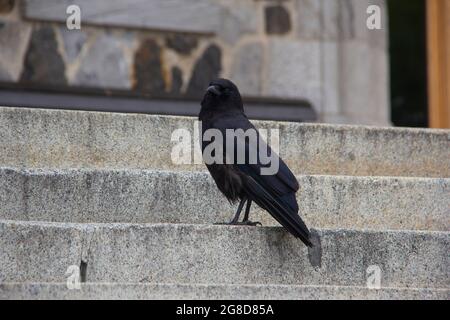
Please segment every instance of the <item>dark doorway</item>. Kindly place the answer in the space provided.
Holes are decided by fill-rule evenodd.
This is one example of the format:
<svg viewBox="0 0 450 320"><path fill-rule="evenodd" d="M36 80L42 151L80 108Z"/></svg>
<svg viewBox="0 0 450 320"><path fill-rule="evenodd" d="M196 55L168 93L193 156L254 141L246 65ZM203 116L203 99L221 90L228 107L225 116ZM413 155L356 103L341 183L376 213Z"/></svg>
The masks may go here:
<svg viewBox="0 0 450 320"><path fill-rule="evenodd" d="M426 42L426 11L425 0L388 0L389 22L390 62L391 100L391 119L394 125L398 126L419 127L428 127L427 92Z"/></svg>

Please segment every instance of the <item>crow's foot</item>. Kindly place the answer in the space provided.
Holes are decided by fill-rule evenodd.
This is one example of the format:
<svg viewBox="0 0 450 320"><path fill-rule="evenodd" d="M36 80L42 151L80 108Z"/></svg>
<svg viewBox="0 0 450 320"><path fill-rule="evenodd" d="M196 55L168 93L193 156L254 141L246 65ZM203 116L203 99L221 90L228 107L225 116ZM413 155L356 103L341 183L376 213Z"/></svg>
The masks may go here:
<svg viewBox="0 0 450 320"><path fill-rule="evenodd" d="M239 225L252 226L262 226L262 223L260 222L253 222L249 220L245 220L247 221L243 221L238 223Z"/></svg>
<svg viewBox="0 0 450 320"><path fill-rule="evenodd" d="M237 226L258 226L258 225L262 226L263 225L259 222L253 222L248 220L246 221L238 222L220 223L214 223L214 225L220 225Z"/></svg>

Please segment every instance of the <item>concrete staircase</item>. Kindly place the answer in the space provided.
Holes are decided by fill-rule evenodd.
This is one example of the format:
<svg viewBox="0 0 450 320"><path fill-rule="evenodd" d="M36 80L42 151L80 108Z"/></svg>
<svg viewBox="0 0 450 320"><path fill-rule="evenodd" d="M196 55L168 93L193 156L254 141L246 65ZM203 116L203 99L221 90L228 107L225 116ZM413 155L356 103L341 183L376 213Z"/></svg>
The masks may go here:
<svg viewBox="0 0 450 320"><path fill-rule="evenodd" d="M184 128L190 132L193 146L196 142L192 118L14 108L0 108L0 299L130 298L299 299L450 299L450 131L264 122L255 122L259 128L279 128L281 154L301 182L298 197L301 214L313 231L314 249L309 249L284 231L264 212L256 210L252 213L265 227L226 227L212 224L230 219L234 210L218 192L203 165L188 164L176 165L171 162L171 134L176 129ZM66 282L70 275L66 273L70 266L80 266L81 289L68 289ZM374 277L373 268L379 271L381 288L368 287Z"/></svg>

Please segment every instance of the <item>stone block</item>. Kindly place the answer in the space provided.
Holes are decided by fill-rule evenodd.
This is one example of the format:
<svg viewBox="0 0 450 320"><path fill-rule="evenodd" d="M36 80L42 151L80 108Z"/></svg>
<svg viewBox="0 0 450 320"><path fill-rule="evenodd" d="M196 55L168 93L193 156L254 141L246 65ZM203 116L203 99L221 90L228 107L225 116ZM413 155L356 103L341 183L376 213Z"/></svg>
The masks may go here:
<svg viewBox="0 0 450 320"><path fill-rule="evenodd" d="M297 42L286 39L272 39L268 45L268 60L266 80L263 93L268 96L274 96L279 98L308 99L316 110L320 110L322 102L321 62L320 41L311 41Z"/></svg>
<svg viewBox="0 0 450 320"><path fill-rule="evenodd" d="M260 96L262 89L262 82L261 75L263 68L263 61L265 49L261 43L253 42L245 44L238 49L233 60L233 64L231 70L231 78L237 85L242 95L255 96Z"/></svg>
<svg viewBox="0 0 450 320"><path fill-rule="evenodd" d="M124 89L131 89L131 58L127 57L123 49L126 40L109 33L105 33L99 35L88 49L86 54L80 62L80 66L75 77L72 81L73 85L93 87Z"/></svg>

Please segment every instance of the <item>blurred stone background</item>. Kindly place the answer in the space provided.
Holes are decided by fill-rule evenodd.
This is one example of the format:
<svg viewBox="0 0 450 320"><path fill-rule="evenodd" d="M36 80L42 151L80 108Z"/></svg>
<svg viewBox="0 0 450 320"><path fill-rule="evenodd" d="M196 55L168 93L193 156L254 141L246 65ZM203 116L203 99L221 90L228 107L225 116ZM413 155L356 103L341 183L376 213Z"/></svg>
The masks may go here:
<svg viewBox="0 0 450 320"><path fill-rule="evenodd" d="M321 122L379 125L390 125L388 53L387 36L388 25L385 0L288 0L282 1L260 0L80 0L76 1L54 0L0 0L0 82L23 86L53 87L61 89L84 88L107 90L122 90L140 93L147 97L200 97L210 80L219 76L229 78L237 84L245 97L304 99L310 101ZM78 4L81 9L82 30L68 30L66 26L66 7L71 4ZM382 30L369 30L366 25L367 16L366 9L371 3L382 7Z"/></svg>

